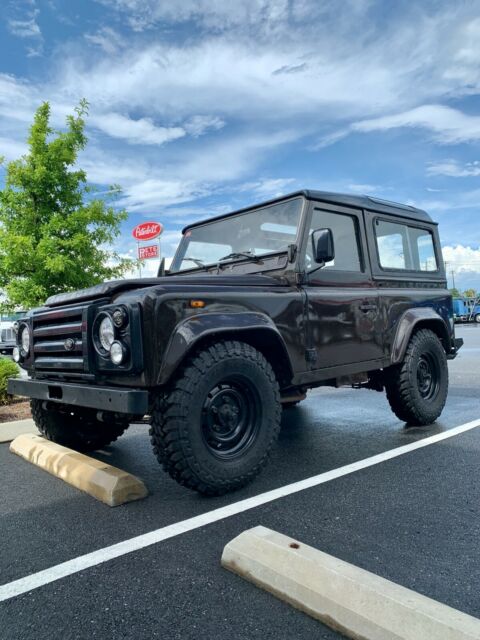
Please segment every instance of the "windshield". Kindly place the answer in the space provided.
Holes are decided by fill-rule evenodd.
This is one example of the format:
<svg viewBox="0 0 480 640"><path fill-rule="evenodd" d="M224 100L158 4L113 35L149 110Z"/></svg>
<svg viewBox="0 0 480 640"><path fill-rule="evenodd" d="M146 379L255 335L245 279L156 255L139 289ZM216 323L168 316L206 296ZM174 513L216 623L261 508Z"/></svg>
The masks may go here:
<svg viewBox="0 0 480 640"><path fill-rule="evenodd" d="M182 239L169 272L176 272L218 263L222 260L228 261L287 251L289 245L295 243L297 234L302 202L301 197L295 199L264 207L188 229Z"/></svg>

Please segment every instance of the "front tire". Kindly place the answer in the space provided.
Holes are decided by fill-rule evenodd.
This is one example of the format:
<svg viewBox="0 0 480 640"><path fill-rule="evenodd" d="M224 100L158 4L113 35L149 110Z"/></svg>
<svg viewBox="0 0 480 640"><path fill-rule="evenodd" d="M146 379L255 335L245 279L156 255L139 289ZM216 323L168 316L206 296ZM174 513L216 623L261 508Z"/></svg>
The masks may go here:
<svg viewBox="0 0 480 640"><path fill-rule="evenodd" d="M386 370L385 388L388 400L393 411L398 418L410 425L425 425L432 424L441 414L446 401L448 390L448 367L445 351L437 335L430 330L422 329L413 334L408 345L403 362Z"/></svg>
<svg viewBox="0 0 480 640"><path fill-rule="evenodd" d="M120 419L111 413L104 412L104 419L101 421L97 419L97 410L43 401L33 398L30 402L33 419L38 429L46 439L80 452L87 452L100 449L113 442L122 435L129 425L128 418Z"/></svg>
<svg viewBox="0 0 480 640"><path fill-rule="evenodd" d="M480 324L480 313L478 313L474 316L474 320L475 322Z"/></svg>
<svg viewBox="0 0 480 640"><path fill-rule="evenodd" d="M212 344L192 356L168 387L157 392L152 409L150 434L154 452L165 471L180 484L206 495L220 495L243 486L252 480L263 468L278 437L281 413L279 387L272 368L262 354L248 344L236 341L225 341Z"/></svg>

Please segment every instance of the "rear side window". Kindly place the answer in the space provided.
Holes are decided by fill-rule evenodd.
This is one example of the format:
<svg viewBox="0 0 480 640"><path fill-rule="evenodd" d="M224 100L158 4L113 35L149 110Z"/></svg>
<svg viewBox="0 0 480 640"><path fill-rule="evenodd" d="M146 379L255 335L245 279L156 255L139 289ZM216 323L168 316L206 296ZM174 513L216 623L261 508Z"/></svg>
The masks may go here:
<svg viewBox="0 0 480 640"><path fill-rule="evenodd" d="M380 265L384 269L402 270L428 272L434 272L438 270L438 265L435 252L432 233L426 229L422 229L404 224L380 219L376 219L374 225Z"/></svg>

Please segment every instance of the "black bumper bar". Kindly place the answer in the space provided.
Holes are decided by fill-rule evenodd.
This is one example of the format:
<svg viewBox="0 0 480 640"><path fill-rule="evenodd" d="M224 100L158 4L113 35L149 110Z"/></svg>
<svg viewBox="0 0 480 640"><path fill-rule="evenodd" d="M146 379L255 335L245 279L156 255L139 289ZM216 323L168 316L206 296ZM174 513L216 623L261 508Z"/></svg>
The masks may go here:
<svg viewBox="0 0 480 640"><path fill-rule="evenodd" d="M89 386L81 384L9 378L7 389L8 393L43 400L121 413L143 415L148 411L148 391L136 389L123 389L116 387Z"/></svg>

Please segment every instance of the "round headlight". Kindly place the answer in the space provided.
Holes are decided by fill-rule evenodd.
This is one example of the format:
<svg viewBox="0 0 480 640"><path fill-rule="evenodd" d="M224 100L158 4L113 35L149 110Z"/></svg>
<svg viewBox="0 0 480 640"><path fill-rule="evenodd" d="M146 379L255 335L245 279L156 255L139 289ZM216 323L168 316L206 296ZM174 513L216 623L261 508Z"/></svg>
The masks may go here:
<svg viewBox="0 0 480 640"><path fill-rule="evenodd" d="M110 351L110 358L112 363L116 365L120 365L125 359L126 351L123 345L119 341L114 341L111 346Z"/></svg>
<svg viewBox="0 0 480 640"><path fill-rule="evenodd" d="M101 346L108 352L110 349L115 339L113 322L109 316L105 316L101 321L99 327L99 338Z"/></svg>
<svg viewBox="0 0 480 640"><path fill-rule="evenodd" d="M30 348L30 333L28 327L29 326L24 326L21 330L20 341L23 353L25 356L28 355Z"/></svg>

